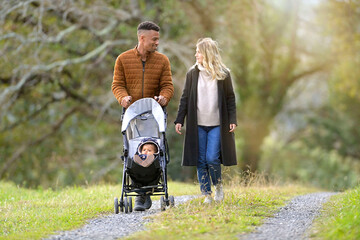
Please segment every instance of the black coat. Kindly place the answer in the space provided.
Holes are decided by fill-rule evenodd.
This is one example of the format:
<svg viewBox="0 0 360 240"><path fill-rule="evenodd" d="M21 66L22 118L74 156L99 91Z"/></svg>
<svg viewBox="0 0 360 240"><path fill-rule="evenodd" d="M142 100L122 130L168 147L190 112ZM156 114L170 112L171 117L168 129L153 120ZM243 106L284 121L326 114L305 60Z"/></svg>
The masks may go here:
<svg viewBox="0 0 360 240"><path fill-rule="evenodd" d="M184 124L185 117L187 117L186 122L186 131L184 143L182 166L196 166L198 159L198 147L197 102L197 88L198 84L199 70L196 65L188 71L186 78L186 82L180 102L177 117L174 123ZM218 80L218 94L220 118L221 136L221 163L226 166L237 165L236 155L235 140L234 133L229 133L230 127L229 129L230 124L237 124L236 115L236 109L235 96L232 84L230 72L224 80Z"/></svg>

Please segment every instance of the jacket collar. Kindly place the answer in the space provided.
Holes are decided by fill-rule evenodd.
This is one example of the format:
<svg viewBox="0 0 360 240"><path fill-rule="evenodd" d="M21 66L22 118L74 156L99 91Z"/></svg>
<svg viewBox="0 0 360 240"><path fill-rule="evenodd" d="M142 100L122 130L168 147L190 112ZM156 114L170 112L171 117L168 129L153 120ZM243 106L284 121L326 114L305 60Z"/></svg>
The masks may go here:
<svg viewBox="0 0 360 240"><path fill-rule="evenodd" d="M133 50L134 54L136 55L138 59L143 60L141 59L141 55L138 50L138 48L137 50L138 45L136 45ZM146 61L147 60L151 57L153 53L147 53L146 57Z"/></svg>

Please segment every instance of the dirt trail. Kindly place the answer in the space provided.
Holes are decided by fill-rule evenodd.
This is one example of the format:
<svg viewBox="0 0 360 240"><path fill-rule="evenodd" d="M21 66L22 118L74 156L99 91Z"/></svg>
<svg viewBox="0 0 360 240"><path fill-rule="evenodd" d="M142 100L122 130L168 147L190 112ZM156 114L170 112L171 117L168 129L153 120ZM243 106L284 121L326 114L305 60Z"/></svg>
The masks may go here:
<svg viewBox="0 0 360 240"><path fill-rule="evenodd" d="M314 193L295 197L289 204L282 208L272 217L266 220L264 224L257 228L254 233L239 236L239 239L244 240L299 240L308 239L307 231L310 227L314 219L318 214L323 205L330 197L337 193L327 192L321 192L319 193Z"/></svg>
<svg viewBox="0 0 360 240"><path fill-rule="evenodd" d="M286 206L281 208L273 217L266 219L264 224L258 227L255 232L244 235L239 235L239 239L244 240L299 240L307 239L306 232L309 228L322 207L323 203L327 201L330 197L337 193L321 192L294 197ZM107 240L118 239L129 235L135 232L145 230L144 224L150 221L147 217L154 214L161 213L159 201L154 201L151 209L144 212L134 212L130 214L114 214L91 220L84 226L79 229L61 232L46 239L53 240ZM182 196L174 198L177 205L188 201L198 196Z"/></svg>
<svg viewBox="0 0 360 240"><path fill-rule="evenodd" d="M91 220L84 226L82 228L70 231L64 231L57 234L44 239L53 240L113 240L121 238L129 235L135 232L145 230L145 223L151 221L146 217L151 215L156 214L161 212L160 207L160 201L153 201L152 209L142 212L133 212L130 214L118 213L120 214L113 214L99 218ZM180 196L175 198L175 206L186 202L198 196Z"/></svg>

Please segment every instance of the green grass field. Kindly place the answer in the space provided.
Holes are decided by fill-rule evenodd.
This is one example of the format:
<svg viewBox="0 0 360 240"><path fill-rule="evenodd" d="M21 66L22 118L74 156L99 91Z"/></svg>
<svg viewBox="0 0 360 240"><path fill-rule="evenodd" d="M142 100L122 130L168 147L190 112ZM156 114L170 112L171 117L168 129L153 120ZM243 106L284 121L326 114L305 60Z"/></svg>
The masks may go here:
<svg viewBox="0 0 360 240"><path fill-rule="evenodd" d="M256 185L245 187L235 181L225 185L225 201L221 203L216 203L209 205L204 205L202 196L189 202L153 216L153 222L147 224L148 231L134 234L127 239L202 239L206 238L217 239L237 239L239 234L252 231L257 225L261 224L263 219L270 216L294 196L316 191L316 189L293 185ZM119 197L121 190L121 185L101 185L82 187L70 187L56 191L50 189L46 190L40 189L35 190L20 188L11 183L0 182L0 239L40 239L60 230L68 230L80 227L88 219L103 215L113 213L113 200L115 196ZM360 193L360 188L333 197L331 202L326 205L326 210L317 224L313 236L322 239L359 239L360 234L357 227L360 223L359 217L360 207L358 201ZM198 185L173 182L169 182L169 193L176 196L183 195L199 195Z"/></svg>
<svg viewBox="0 0 360 240"><path fill-rule="evenodd" d="M326 203L324 205L321 216L315 220L311 238L316 239L353 240L360 240L360 186L358 187L347 191L343 193L338 194L334 196Z"/></svg>
<svg viewBox="0 0 360 240"><path fill-rule="evenodd" d="M118 197L121 193L121 185L103 185L84 187L71 187L56 191L50 189L44 190L40 189L34 190L20 188L11 183L4 182L0 182L0 239L40 239L59 230L67 230L76 228L84 224L86 220L96 217L103 214L109 214L113 213L113 202L115 196ZM196 193L197 187L193 185L178 183L169 183L170 193L174 195L186 195Z"/></svg>

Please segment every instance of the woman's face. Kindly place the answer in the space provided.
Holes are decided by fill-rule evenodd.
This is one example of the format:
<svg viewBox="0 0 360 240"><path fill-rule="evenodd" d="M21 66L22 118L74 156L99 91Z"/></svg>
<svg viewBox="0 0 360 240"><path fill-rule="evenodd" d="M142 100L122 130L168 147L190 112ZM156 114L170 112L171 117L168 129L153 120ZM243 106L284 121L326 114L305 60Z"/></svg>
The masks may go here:
<svg viewBox="0 0 360 240"><path fill-rule="evenodd" d="M196 52L195 55L197 63L202 64L203 62L204 57L203 56L200 52L198 48L196 48Z"/></svg>

